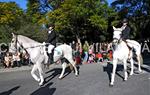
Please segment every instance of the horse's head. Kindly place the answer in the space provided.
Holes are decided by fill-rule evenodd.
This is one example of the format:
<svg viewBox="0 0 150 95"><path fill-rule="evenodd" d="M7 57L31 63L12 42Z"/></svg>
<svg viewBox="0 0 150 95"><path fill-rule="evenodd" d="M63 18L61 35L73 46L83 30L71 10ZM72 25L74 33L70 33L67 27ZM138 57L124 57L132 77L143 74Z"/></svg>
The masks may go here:
<svg viewBox="0 0 150 95"><path fill-rule="evenodd" d="M121 38L121 36L123 28L115 28L113 25L113 31L114 29L113 36L113 43L118 43L118 42Z"/></svg>
<svg viewBox="0 0 150 95"><path fill-rule="evenodd" d="M9 48L9 52L16 52L17 51L17 47L19 47L19 45L17 39L17 34L16 36L13 32L12 34L12 38Z"/></svg>

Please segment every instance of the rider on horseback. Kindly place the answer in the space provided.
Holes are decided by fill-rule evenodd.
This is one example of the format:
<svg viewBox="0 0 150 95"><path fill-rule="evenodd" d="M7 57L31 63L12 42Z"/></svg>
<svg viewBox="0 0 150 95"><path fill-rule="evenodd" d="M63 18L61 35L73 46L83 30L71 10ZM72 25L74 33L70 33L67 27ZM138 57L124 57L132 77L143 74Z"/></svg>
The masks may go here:
<svg viewBox="0 0 150 95"><path fill-rule="evenodd" d="M125 17L122 22L123 24L121 28L123 29L122 34L121 36L122 40L126 42L127 39L130 39L130 30L131 30L129 26L128 25L128 21Z"/></svg>
<svg viewBox="0 0 150 95"><path fill-rule="evenodd" d="M48 37L46 41L46 46L47 50L46 50L49 57L49 63L52 64L53 62L54 49L56 46L56 34L54 30L54 25L49 25L48 33ZM48 47L51 46L52 48L50 53L48 53Z"/></svg>
<svg viewBox="0 0 150 95"><path fill-rule="evenodd" d="M124 18L122 22L122 24L123 24L121 28L124 29L122 31L121 38L126 44L129 49L129 53L128 56L130 60L130 54L132 49L133 48L129 46L127 40L130 40L130 32L131 30L129 26L128 25L128 19Z"/></svg>

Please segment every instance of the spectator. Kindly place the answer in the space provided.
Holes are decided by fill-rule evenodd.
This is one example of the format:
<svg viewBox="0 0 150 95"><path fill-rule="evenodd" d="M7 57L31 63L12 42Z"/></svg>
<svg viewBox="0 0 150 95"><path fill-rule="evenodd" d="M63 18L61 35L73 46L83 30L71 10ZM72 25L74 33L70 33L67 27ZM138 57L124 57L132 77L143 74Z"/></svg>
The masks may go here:
<svg viewBox="0 0 150 95"><path fill-rule="evenodd" d="M84 56L83 62L86 63L87 63L88 59L88 55L89 45L87 41L86 40L83 46Z"/></svg>
<svg viewBox="0 0 150 95"><path fill-rule="evenodd" d="M96 55L97 62L103 62L103 57L101 52L98 52Z"/></svg>
<svg viewBox="0 0 150 95"><path fill-rule="evenodd" d="M90 63L94 62L95 54L93 52L93 45L90 45L89 48L88 54L89 56L88 63Z"/></svg>
<svg viewBox="0 0 150 95"><path fill-rule="evenodd" d="M71 46L74 51L76 49L76 45L75 41L72 41Z"/></svg>
<svg viewBox="0 0 150 95"><path fill-rule="evenodd" d="M76 44L74 40L71 44L72 51L73 53L73 58L75 56L76 46Z"/></svg>
<svg viewBox="0 0 150 95"><path fill-rule="evenodd" d="M31 65L30 59L29 58L29 54L25 52L23 53L22 54L22 61L24 62L21 62L25 65Z"/></svg>
<svg viewBox="0 0 150 95"><path fill-rule="evenodd" d="M78 43L76 43L75 54L74 53L74 58L76 62L76 64L81 64L81 60L80 49L80 44Z"/></svg>
<svg viewBox="0 0 150 95"><path fill-rule="evenodd" d="M13 66L12 59L12 57L9 52L7 52L4 58L5 69L6 68L10 68L8 67Z"/></svg>
<svg viewBox="0 0 150 95"><path fill-rule="evenodd" d="M21 61L20 54L21 53L17 52L13 55L13 65L19 67L21 66Z"/></svg>
<svg viewBox="0 0 150 95"><path fill-rule="evenodd" d="M112 50L109 50L107 55L108 59L108 61L112 61L113 56L112 53L113 53Z"/></svg>

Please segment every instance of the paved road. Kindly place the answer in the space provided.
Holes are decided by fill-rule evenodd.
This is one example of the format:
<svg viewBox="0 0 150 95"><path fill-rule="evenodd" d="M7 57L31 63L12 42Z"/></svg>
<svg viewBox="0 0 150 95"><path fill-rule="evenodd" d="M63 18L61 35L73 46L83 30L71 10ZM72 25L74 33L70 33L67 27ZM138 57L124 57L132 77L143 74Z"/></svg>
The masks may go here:
<svg viewBox="0 0 150 95"><path fill-rule="evenodd" d="M11 72L6 72L0 73L0 95L150 95L150 79L148 79L150 76L150 68L146 66L147 67L143 67L144 71L142 74L137 74L129 77L127 82L123 82L122 80L123 74L121 65L118 66L119 68L116 76L115 83L114 87L109 87L109 77L110 73L111 65L102 64L104 65L96 64L87 64L89 65L84 65L80 66L80 74L77 78L72 71L70 74L69 70L67 70L65 78L61 80L58 79L59 73L60 75L60 70L59 66L55 66L49 70L45 70L45 75L44 75L46 82L44 86L40 87L38 85L36 81L34 81L30 74L30 69Z"/></svg>

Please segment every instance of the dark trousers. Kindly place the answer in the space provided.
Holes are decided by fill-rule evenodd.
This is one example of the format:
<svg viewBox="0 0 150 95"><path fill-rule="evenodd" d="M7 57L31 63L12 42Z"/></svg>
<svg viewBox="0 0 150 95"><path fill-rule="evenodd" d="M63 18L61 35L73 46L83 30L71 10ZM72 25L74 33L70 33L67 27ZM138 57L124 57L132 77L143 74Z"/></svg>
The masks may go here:
<svg viewBox="0 0 150 95"><path fill-rule="evenodd" d="M13 67L14 66L20 67L21 65L21 61L15 61L12 63L14 63Z"/></svg>

